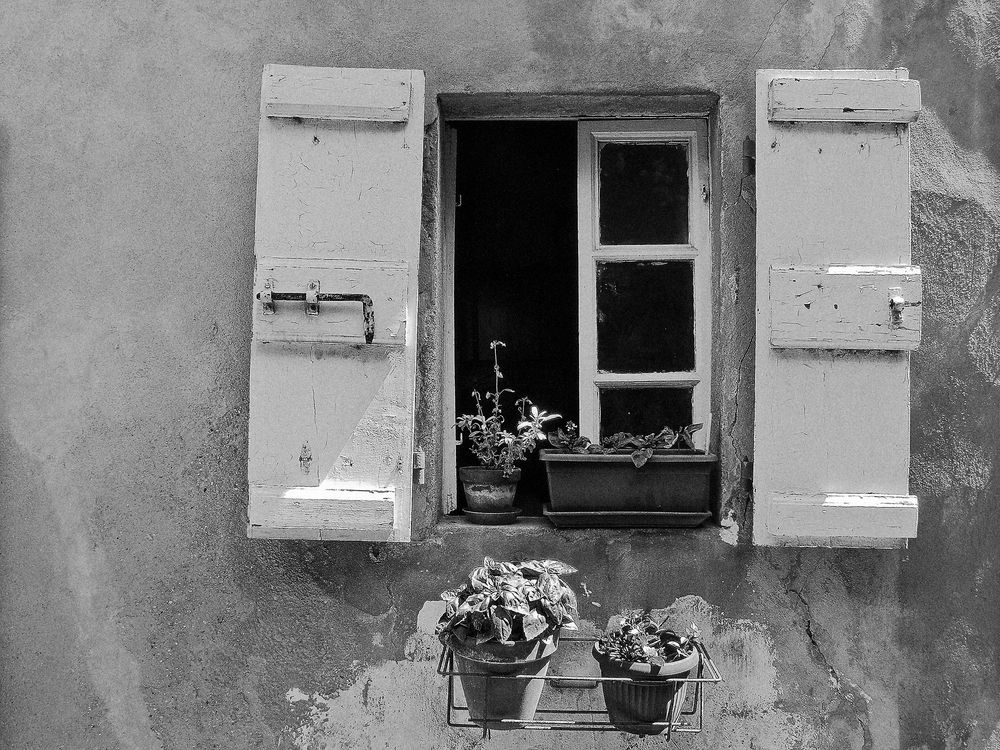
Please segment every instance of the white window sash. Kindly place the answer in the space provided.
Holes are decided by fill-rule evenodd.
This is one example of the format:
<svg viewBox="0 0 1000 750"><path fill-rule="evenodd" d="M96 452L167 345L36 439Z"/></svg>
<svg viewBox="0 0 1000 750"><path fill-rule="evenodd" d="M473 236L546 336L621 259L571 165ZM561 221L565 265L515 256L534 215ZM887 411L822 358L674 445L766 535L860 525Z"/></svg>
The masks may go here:
<svg viewBox="0 0 1000 750"><path fill-rule="evenodd" d="M579 392L580 400L580 432L596 440L600 432L600 392L602 388L643 387L692 387L692 418L694 423L708 423L710 408L711 336L711 245L710 236L708 135L707 120L673 118L656 120L580 121L578 128L578 265L580 352ZM689 260L693 263L695 366L693 371L652 373L608 373L597 370L597 329L596 276L597 262L639 260ZM680 245L601 245L599 230L599 148L602 143L676 143L687 145L689 165L689 243ZM702 441L708 440L706 433L699 436Z"/></svg>

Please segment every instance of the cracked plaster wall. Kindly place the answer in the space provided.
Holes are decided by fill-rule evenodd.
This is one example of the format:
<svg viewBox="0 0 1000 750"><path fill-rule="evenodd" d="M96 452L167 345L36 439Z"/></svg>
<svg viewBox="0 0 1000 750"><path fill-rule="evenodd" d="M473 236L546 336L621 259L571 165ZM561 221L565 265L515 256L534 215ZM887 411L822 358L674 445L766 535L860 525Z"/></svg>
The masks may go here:
<svg viewBox="0 0 1000 750"><path fill-rule="evenodd" d="M991 0L708 0L621 0L478 2L112 2L36 0L0 6L0 341L3 378L0 477L5 522L0 529L0 746L7 748L260 748L479 747L476 733L442 726L442 685L433 674L430 601L482 555L562 557L581 569L583 620L599 625L620 606L674 606L679 617L700 621L728 677L709 709L709 728L691 747L771 748L1000 748L998 546L1000 335L1000 135L1000 12ZM440 458L430 453L421 527L427 540L404 546L247 541L243 536L250 289L259 70L265 62L425 69L432 100L436 91L643 91L685 86L719 93L720 235L717 395L722 424L723 504L730 530L689 533L522 531L438 534L431 525ZM886 67L905 66L922 82L925 111L913 130L914 256L926 273L924 343L913 359L913 489L921 498L920 537L904 552L762 550L748 545L745 462L751 459L752 400L753 217L738 199L740 148L752 125L753 71L759 67ZM425 445L439 427L441 325L434 306L438 293L436 147L430 127L425 188L419 423ZM499 739L496 747L559 747L563 737L545 733ZM586 738L582 748L636 745L614 734Z"/></svg>

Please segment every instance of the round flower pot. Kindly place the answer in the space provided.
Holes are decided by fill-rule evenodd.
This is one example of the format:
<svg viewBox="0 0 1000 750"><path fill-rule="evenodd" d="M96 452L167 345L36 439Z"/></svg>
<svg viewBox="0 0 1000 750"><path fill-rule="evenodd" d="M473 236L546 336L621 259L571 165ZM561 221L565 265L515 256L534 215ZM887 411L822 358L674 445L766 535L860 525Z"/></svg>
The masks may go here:
<svg viewBox="0 0 1000 750"><path fill-rule="evenodd" d="M515 468L511 474L505 477L501 469L489 469L481 467L459 467L458 472L459 478L463 485L467 507L474 512L486 512L507 511L512 510L517 484L521 476L521 469Z"/></svg>
<svg viewBox="0 0 1000 750"><path fill-rule="evenodd" d="M686 695L687 682L665 682L661 685L624 682L601 682L610 722L623 732L642 735L662 734L667 727L649 726L655 722L678 722ZM696 650L691 656L663 665L616 661L594 647L593 655L600 665L602 677L626 677L644 682L687 677L690 672L697 669L700 659L700 652Z"/></svg>
<svg viewBox="0 0 1000 750"><path fill-rule="evenodd" d="M503 718L521 721L532 721L544 684L544 679L497 679L486 676L462 674L460 680L471 720L481 726L495 730L518 729L519 725L512 723L502 723ZM533 678L543 678L547 673L549 663L558 646L558 638L548 643L537 640L503 644L495 641L477 645L452 642L457 671L464 673L476 673L488 675L523 675Z"/></svg>

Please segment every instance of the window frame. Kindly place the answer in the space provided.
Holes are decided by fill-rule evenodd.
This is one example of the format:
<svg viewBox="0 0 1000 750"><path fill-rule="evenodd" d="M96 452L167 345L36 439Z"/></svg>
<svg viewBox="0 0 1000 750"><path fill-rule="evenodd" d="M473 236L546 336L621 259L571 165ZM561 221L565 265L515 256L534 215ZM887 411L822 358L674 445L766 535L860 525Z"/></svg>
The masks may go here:
<svg viewBox="0 0 1000 750"><path fill-rule="evenodd" d="M579 123L600 120L626 122L694 120L704 125L703 148L709 155L708 167L700 177L708 192L707 209L711 218L706 253L708 260L718 251L718 238L712 234L718 201L713 198L712 186L718 178L718 162L711 160L712 150L718 147L714 121L719 103L718 94L708 92L649 93L641 94L603 93L587 94L440 92L438 96L437 128L439 151L437 183L439 187L439 241L441 289L438 333L442 342L441 431L440 514L449 514L458 508L456 407L455 402L455 350L451 337L455 324L455 233L457 132L452 123L468 121L488 121L569 120ZM707 445L712 439L712 425L710 419L698 435ZM709 279L709 311L716 301ZM713 345L712 329L705 329L710 350Z"/></svg>
<svg viewBox="0 0 1000 750"><path fill-rule="evenodd" d="M708 124L706 119L671 118L639 120L587 120L578 122L578 270L580 346L579 388L580 406L579 424L581 433L597 439L600 434L600 394L602 389L625 388L692 388L692 423L706 423L709 419L711 399L711 334L712 330L711 247L709 188ZM610 373L597 370L597 327L596 272L600 262L634 262L660 260L690 261L693 266L695 363L692 371ZM601 145L608 143L660 143L683 144L688 148L688 244L627 245L605 245L600 242L599 217L599 154ZM707 431L698 436L706 441Z"/></svg>

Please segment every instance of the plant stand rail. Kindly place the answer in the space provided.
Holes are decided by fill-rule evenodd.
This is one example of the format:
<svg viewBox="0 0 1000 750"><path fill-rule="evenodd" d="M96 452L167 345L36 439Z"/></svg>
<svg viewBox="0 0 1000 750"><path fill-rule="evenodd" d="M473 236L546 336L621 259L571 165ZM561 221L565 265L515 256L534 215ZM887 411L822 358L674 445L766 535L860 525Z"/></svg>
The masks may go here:
<svg viewBox="0 0 1000 750"><path fill-rule="evenodd" d="M657 680L635 680L625 677L607 677L587 675L548 675L541 677L526 675L497 675L480 672L462 671L456 668L453 650L443 646L436 672L448 679L446 719L449 727L482 728L484 738L490 736L490 729L470 720L467 706L456 703L455 678L463 676L484 677L489 683L502 680L543 680L547 688L550 683L564 689L595 690L602 682L624 682L636 685L662 685L666 683L686 683L692 686L688 691L678 720L636 724L611 723L606 708L586 709L538 708L534 719L529 721L517 719L488 719L489 723L511 729L562 731L615 732L631 730L645 734L657 734L669 740L673 733L698 733L702 731L705 699L705 684L721 682L722 676L704 645L698 642L697 647L701 655L695 676ZM592 647L597 638L562 636L559 640L560 646L578 646L582 644ZM674 697L670 699L665 711L666 716L674 716ZM487 687L487 708L489 704L489 691ZM599 692L601 704L604 696Z"/></svg>

